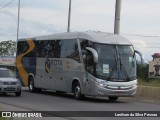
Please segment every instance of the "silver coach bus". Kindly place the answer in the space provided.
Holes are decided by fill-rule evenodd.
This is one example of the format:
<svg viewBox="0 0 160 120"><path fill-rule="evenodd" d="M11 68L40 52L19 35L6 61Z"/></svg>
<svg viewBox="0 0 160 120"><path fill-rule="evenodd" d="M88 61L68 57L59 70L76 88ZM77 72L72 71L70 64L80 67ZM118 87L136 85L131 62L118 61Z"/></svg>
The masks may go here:
<svg viewBox="0 0 160 120"><path fill-rule="evenodd" d="M131 42L128 40L118 35L106 33L98 32L70 32L68 33L62 33L43 36L27 39L19 39L17 46L17 74L21 80L24 86L28 85L31 92L40 91L43 89L48 89L63 92L74 93L74 97L77 99L81 99L85 96L104 96L110 98L108 99L114 101L119 98L117 97L135 96L137 87L136 68L136 60L135 51Z"/></svg>

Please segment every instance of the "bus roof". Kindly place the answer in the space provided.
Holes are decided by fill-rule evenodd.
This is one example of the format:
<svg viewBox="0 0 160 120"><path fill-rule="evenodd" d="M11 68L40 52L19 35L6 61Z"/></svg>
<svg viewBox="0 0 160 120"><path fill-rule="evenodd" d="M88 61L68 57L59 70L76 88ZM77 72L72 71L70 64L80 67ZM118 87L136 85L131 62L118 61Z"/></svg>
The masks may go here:
<svg viewBox="0 0 160 120"><path fill-rule="evenodd" d="M36 37L35 36L36 40L51 40L66 39L66 40L69 39L75 39L79 38L82 39L86 39L97 43L112 44L117 44L128 45L132 45L132 43L127 39L119 35L109 33L101 32L67 32L63 33L59 33L48 35Z"/></svg>

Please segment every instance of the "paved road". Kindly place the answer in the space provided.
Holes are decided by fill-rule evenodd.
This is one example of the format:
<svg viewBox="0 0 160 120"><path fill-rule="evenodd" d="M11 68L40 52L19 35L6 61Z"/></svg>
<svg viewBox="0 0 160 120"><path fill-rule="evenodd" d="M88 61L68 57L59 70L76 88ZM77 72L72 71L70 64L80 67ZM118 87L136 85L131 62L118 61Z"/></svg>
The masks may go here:
<svg viewBox="0 0 160 120"><path fill-rule="evenodd" d="M9 111L29 111L79 111L144 111L160 111L160 104L156 103L152 103L140 102L129 99L124 98L120 98L118 101L113 103L109 102L107 98L92 98L88 97L84 100L75 100L72 94L58 94L54 92L49 91L45 91L41 93L30 93L27 88L23 88L22 95L21 97L17 97L13 94L7 94L6 96L0 95L0 110ZM78 113L71 112L71 116L66 117L62 115L62 118L61 116L62 112L57 113L59 114L53 112L53 113L46 112L45 115L53 116L56 115L60 117L53 118L56 120L69 120L92 120L103 119L101 120L111 119L116 120L114 119L121 120L125 120L123 119L130 120L134 119L147 120L145 119L151 120L149 119L155 120L160 119L156 117L152 118L148 117L147 118L143 117L135 117L137 118L131 117L123 117L119 118L113 117L82 117L84 116L78 117L73 117L72 115L76 114ZM53 119L48 117L44 119Z"/></svg>

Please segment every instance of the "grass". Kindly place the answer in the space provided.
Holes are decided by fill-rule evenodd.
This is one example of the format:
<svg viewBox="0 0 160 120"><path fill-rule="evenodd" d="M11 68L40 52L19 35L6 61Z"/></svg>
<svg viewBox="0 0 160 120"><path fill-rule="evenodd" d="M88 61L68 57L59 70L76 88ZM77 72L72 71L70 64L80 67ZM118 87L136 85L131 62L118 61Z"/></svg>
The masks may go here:
<svg viewBox="0 0 160 120"><path fill-rule="evenodd" d="M138 85L147 86L156 87L160 87L160 79L149 79L145 80L141 79L138 79Z"/></svg>

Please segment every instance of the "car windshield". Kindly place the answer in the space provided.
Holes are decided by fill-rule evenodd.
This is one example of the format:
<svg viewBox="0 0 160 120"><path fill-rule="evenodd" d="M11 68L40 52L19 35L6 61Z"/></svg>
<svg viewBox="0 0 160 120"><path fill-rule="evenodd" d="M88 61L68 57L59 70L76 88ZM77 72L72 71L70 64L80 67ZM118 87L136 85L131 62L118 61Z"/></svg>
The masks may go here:
<svg viewBox="0 0 160 120"><path fill-rule="evenodd" d="M10 70L0 70L0 78L4 78L9 77L7 78L13 77L13 75Z"/></svg>
<svg viewBox="0 0 160 120"><path fill-rule="evenodd" d="M136 74L136 61L134 53L133 46L129 45L113 45L99 44L95 44L94 47L98 54L98 63L96 66L96 71L97 77L108 80L115 80L120 81L131 80L133 77L135 80Z"/></svg>

